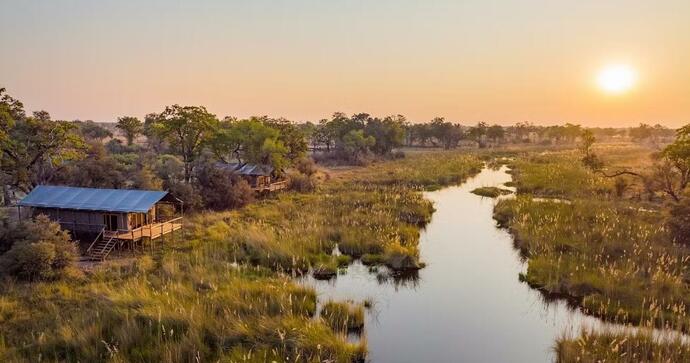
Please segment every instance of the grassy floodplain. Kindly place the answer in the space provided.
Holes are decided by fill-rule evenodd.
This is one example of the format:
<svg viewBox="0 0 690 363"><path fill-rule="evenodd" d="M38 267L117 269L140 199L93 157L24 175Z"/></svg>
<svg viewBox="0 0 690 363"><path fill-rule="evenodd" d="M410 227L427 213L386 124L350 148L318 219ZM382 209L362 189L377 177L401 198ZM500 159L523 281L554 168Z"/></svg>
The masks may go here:
<svg viewBox="0 0 690 363"><path fill-rule="evenodd" d="M418 191L460 182L479 171L482 164L477 157L456 153L415 153L404 159L378 163L372 166L338 171L313 194L287 192L237 211L201 213L187 218L184 234L166 243L153 254L106 264L73 280L25 284L3 281L0 287L0 361L176 362L201 361L246 362L283 361L316 362L326 361L343 362L361 361L366 353L366 340L356 344L348 343L335 323L315 318L317 298L313 290L293 284L288 273L301 273L320 266L337 266L361 255L377 256L375 260L389 264L405 255L417 259L419 230L430 218L434 208ZM337 242L345 257L334 257L329 254ZM353 307L349 315L361 314L361 308ZM334 311L329 317L339 317Z"/></svg>
<svg viewBox="0 0 690 363"><path fill-rule="evenodd" d="M661 341L646 333L632 334L627 334L611 332L592 332L584 331L575 339L562 338L558 340L555 349L558 362L619 362L623 363L652 362L690 362L690 346L678 340Z"/></svg>
<svg viewBox="0 0 690 363"><path fill-rule="evenodd" d="M500 201L495 208L495 217L500 224L509 228L515 238L515 243L527 259L528 269L521 279L551 295L570 297L588 313L615 322L634 325L688 331L690 324L687 310L690 303L687 263L690 258L690 249L672 243L664 224L664 216L659 205L638 196L638 191L630 187L622 197L616 190L615 180L592 173L581 165L577 151L528 153L511 162L518 196L514 199ZM572 339L565 337L558 342L557 350L559 361L598 361L623 354L622 350L612 353L613 340L628 339L620 348L636 353L634 361L646 360L657 361L676 343L660 343L642 336L624 337L603 333L584 333L578 338ZM652 150L629 146L610 146L600 151L608 165L641 169L647 165ZM688 354L683 347L678 354Z"/></svg>

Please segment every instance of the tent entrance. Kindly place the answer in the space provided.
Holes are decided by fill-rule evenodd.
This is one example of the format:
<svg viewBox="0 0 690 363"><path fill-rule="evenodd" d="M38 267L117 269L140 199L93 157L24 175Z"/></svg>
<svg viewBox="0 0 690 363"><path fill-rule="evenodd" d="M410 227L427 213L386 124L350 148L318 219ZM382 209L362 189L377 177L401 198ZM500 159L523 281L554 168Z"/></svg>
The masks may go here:
<svg viewBox="0 0 690 363"><path fill-rule="evenodd" d="M106 230L110 231L114 231L118 230L118 215L116 214L105 214L103 215L104 219L104 223Z"/></svg>

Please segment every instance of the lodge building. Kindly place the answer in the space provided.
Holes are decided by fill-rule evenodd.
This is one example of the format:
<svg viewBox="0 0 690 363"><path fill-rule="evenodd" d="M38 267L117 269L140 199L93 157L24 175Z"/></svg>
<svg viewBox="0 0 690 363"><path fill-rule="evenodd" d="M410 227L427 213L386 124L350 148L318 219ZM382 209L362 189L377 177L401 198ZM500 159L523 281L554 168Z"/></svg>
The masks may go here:
<svg viewBox="0 0 690 363"><path fill-rule="evenodd" d="M183 213L183 203L165 191L110 189L39 185L35 188L17 204L20 218L23 214L32 216L43 214L59 224L62 228L70 231L74 237L89 236L96 236L86 251L86 255L94 259L105 259L114 248L128 242L133 243L146 239L155 240L182 228L181 214Z"/></svg>

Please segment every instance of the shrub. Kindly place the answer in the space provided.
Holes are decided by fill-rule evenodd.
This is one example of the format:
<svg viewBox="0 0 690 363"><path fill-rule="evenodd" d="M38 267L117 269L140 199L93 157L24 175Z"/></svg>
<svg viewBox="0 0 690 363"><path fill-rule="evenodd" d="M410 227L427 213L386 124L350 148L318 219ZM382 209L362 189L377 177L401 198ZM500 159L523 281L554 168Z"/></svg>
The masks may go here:
<svg viewBox="0 0 690 363"><path fill-rule="evenodd" d="M248 183L238 175L226 170L219 169L212 165L207 165L200 169L197 176L200 193L205 207L215 210L222 210L243 207L254 200L254 191Z"/></svg>
<svg viewBox="0 0 690 363"><path fill-rule="evenodd" d="M49 220L46 216L40 215L33 221L25 222L15 227L20 231L16 234L25 236L21 239L16 241L10 250L0 257L0 272L26 281L49 280L61 277L66 270L75 264L78 254L78 250L76 244L72 242L67 232L60 229L58 224Z"/></svg>
<svg viewBox="0 0 690 363"><path fill-rule="evenodd" d="M667 224L672 235L675 241L686 245L690 244L690 199L686 199L676 204L670 209Z"/></svg>
<svg viewBox="0 0 690 363"><path fill-rule="evenodd" d="M314 175L317 171L317 168L315 163L313 159L309 158L302 158L296 161L295 167L300 173L306 175L306 176L310 176Z"/></svg>
<svg viewBox="0 0 690 363"><path fill-rule="evenodd" d="M201 208L203 204L201 197L198 192L194 189L192 185L182 182L168 182L166 186L169 192L174 196L182 201L185 209L188 210L197 210Z"/></svg>
<svg viewBox="0 0 690 363"><path fill-rule="evenodd" d="M313 192L317 186L317 182L315 178L306 174L292 174L289 178L290 189L293 190L304 193L307 192Z"/></svg>

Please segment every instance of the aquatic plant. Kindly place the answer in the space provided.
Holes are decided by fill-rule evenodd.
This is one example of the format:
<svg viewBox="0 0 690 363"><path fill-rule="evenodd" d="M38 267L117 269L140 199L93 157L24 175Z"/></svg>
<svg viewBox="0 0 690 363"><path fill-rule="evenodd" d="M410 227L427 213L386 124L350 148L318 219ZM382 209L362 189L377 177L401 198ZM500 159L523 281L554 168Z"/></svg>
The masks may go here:
<svg viewBox="0 0 690 363"><path fill-rule="evenodd" d="M512 194L512 191L509 190L496 187L480 187L471 191L471 193L481 196L491 198L496 198L502 195Z"/></svg>

